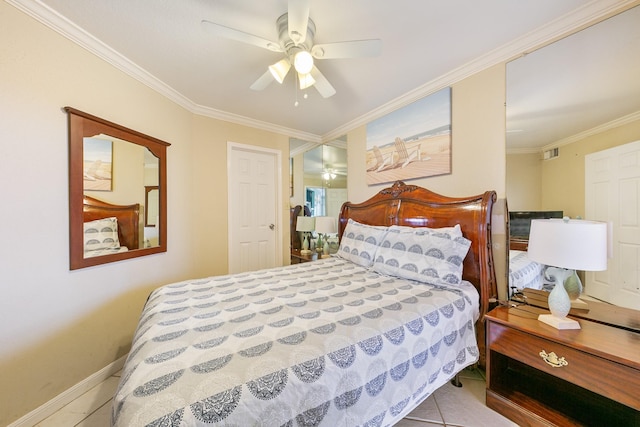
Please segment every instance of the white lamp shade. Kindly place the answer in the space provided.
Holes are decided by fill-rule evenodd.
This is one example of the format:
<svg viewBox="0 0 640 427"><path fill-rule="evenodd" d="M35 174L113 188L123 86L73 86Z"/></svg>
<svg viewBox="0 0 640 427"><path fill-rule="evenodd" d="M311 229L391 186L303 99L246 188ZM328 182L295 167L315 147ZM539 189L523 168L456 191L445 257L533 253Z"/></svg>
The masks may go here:
<svg viewBox="0 0 640 427"><path fill-rule="evenodd" d="M528 255L531 260L546 265L575 270L592 271L601 271L607 269L607 224L603 222L580 220L552 219L531 220L530 235L528 245Z"/></svg>
<svg viewBox="0 0 640 427"><path fill-rule="evenodd" d="M332 234L337 232L336 219L333 217L323 216L315 217L315 228L316 232L323 234Z"/></svg>
<svg viewBox="0 0 640 427"><path fill-rule="evenodd" d="M274 78L278 83L282 84L291 66L290 62L286 59L283 59L274 64L269 66L269 69Z"/></svg>
<svg viewBox="0 0 640 427"><path fill-rule="evenodd" d="M303 232L309 232L314 230L315 224L315 218L313 217L303 216L299 216L297 219L296 227L296 231Z"/></svg>
<svg viewBox="0 0 640 427"><path fill-rule="evenodd" d="M309 87L313 86L314 83L315 85L315 79L310 75L312 74L302 74L298 73L299 83L300 89L303 90L308 88Z"/></svg>

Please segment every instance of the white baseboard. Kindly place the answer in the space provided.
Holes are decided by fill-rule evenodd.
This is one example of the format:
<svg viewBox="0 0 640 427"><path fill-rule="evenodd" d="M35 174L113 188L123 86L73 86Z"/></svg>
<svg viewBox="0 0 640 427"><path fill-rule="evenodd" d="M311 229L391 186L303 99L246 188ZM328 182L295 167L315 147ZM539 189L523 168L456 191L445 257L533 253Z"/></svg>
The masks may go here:
<svg viewBox="0 0 640 427"><path fill-rule="evenodd" d="M126 360L127 354L99 371L95 373L68 389L49 401L10 424L6 427L31 427L53 414L80 396L122 369Z"/></svg>

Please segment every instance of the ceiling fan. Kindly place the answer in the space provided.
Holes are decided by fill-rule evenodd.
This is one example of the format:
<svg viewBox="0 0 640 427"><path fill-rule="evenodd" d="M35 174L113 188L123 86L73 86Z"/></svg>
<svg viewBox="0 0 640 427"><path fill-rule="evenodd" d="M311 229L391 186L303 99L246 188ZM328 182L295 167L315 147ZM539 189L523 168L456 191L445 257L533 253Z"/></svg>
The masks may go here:
<svg viewBox="0 0 640 427"><path fill-rule="evenodd" d="M309 0L288 0L288 12L280 16L275 23L278 33L278 42L272 41L206 20L202 20L203 27L211 34L233 40L257 46L271 51L284 53L285 57L277 62L269 66L266 72L251 85L251 89L259 91L264 89L275 80L282 84L292 65L297 75L300 89L305 89L312 86L316 88L322 97L327 98L337 93L334 88L314 64L314 59L324 59L370 57L380 55L382 43L379 39L360 40L323 44L314 44L314 38L316 29L315 24L309 17Z"/></svg>

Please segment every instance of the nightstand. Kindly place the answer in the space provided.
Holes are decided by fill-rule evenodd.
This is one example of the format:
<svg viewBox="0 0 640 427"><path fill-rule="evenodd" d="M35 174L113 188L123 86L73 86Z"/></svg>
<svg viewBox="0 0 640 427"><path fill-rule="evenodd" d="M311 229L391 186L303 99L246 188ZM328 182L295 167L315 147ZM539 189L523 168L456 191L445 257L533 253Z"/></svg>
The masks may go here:
<svg viewBox="0 0 640 427"><path fill-rule="evenodd" d="M316 251L312 251L311 254L306 255L302 254L301 254L299 249L292 249L291 252L291 264L296 264L306 262L314 261L318 259L319 255Z"/></svg>
<svg viewBox="0 0 640 427"><path fill-rule="evenodd" d="M526 306L508 308L503 306L493 310L485 316L487 341L486 370L487 378L486 405L522 426L640 426L640 333L583 319L579 319L581 330L557 330L537 320L537 315L547 311L536 307Z"/></svg>

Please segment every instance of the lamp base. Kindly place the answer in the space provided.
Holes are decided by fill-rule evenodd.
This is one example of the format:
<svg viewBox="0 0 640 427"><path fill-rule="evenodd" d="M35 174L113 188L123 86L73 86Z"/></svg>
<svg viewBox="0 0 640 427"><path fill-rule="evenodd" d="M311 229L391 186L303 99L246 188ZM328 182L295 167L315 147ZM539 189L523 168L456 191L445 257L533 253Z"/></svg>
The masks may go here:
<svg viewBox="0 0 640 427"><path fill-rule="evenodd" d="M555 328L560 330L569 329L581 329L580 324L576 320L570 319L566 317L562 318L557 317L551 314L542 314L538 316L538 320Z"/></svg>
<svg viewBox="0 0 640 427"><path fill-rule="evenodd" d="M574 309L586 310L588 312L589 308L588 304L584 301L578 298L571 300L571 308Z"/></svg>
<svg viewBox="0 0 640 427"><path fill-rule="evenodd" d="M313 252L311 250L307 249L301 249L300 252L301 255L309 255Z"/></svg>

